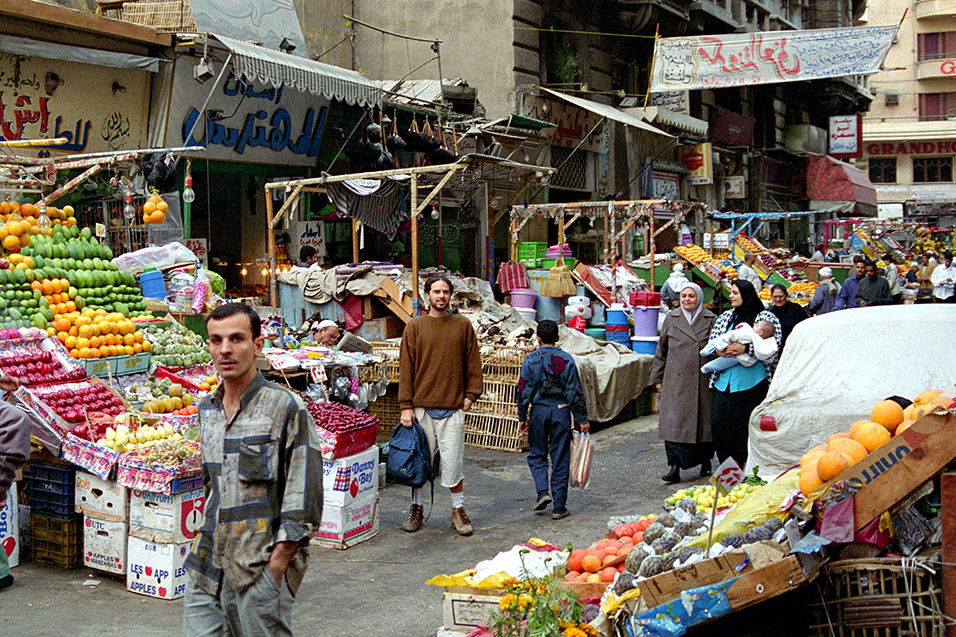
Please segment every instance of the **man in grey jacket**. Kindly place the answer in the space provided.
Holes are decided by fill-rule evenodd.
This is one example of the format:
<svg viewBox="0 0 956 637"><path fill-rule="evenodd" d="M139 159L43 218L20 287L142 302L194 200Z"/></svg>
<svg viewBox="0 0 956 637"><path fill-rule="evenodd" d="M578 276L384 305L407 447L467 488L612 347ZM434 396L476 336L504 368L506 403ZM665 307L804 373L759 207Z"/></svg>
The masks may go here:
<svg viewBox="0 0 956 637"><path fill-rule="evenodd" d="M27 462L30 452L30 421L24 413L9 403L0 402L0 508L6 504L8 491L14 480L16 471ZM0 546L0 590L9 587L13 582L13 577L10 572L5 550ZM15 390L18 383L14 378L3 375L0 379L0 389L9 392Z"/></svg>

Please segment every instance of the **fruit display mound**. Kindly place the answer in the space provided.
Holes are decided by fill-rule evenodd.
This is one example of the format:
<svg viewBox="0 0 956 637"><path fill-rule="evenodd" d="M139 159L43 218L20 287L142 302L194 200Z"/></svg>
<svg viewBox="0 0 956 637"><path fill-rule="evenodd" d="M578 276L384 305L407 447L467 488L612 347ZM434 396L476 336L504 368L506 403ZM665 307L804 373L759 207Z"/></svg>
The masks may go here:
<svg viewBox="0 0 956 637"><path fill-rule="evenodd" d="M68 381L79 381L85 379L87 375L83 368L72 358L56 338L33 338L11 339L0 341L0 372L6 375L17 377L21 384L29 386L43 385Z"/></svg>

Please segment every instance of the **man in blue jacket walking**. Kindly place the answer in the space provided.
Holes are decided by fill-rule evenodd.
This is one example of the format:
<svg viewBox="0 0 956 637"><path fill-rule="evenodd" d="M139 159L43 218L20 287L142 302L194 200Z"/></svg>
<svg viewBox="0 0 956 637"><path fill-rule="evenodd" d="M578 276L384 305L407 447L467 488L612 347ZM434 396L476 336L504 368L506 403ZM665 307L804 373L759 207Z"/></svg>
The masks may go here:
<svg viewBox="0 0 956 637"><path fill-rule="evenodd" d="M569 515L566 504L569 481L572 417L577 421L582 432L589 433L586 405L577 370L572 357L557 346L558 328L556 321L542 320L537 327L537 338L541 347L525 357L518 383L518 396L519 432L528 434L529 445L528 464L534 480L537 496L534 511L543 513L553 501L552 519L562 519ZM550 484L548 475L549 454L551 467Z"/></svg>

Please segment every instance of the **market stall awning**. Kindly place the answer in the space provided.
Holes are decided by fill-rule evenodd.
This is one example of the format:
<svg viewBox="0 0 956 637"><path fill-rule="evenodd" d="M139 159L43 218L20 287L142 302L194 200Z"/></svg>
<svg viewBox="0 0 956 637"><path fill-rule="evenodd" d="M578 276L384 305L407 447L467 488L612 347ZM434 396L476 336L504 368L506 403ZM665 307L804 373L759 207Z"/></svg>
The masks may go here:
<svg viewBox="0 0 956 637"><path fill-rule="evenodd" d="M637 129L671 139L676 137L653 126L614 107L541 87L542 91L566 101L574 105L598 115Z"/></svg>
<svg viewBox="0 0 956 637"><path fill-rule="evenodd" d="M877 199L875 190L866 173L856 167L827 155L818 155L810 154L807 158L807 197L815 202L852 202L856 215L869 216L876 216ZM814 205L814 208L822 207Z"/></svg>
<svg viewBox="0 0 956 637"><path fill-rule="evenodd" d="M360 73L300 57L219 35L214 37L231 51L237 74L256 81L278 87L285 85L298 90L360 106L382 105L382 89Z"/></svg>
<svg viewBox="0 0 956 637"><path fill-rule="evenodd" d="M706 136L708 131L708 122L683 113L676 112L660 106L653 106L644 108L629 108L623 112L651 123L656 123L668 125L695 135Z"/></svg>
<svg viewBox="0 0 956 637"><path fill-rule="evenodd" d="M57 60L117 68L142 70L152 72L158 71L161 60L158 58L77 46L37 40L3 34L0 38L0 51L16 55Z"/></svg>

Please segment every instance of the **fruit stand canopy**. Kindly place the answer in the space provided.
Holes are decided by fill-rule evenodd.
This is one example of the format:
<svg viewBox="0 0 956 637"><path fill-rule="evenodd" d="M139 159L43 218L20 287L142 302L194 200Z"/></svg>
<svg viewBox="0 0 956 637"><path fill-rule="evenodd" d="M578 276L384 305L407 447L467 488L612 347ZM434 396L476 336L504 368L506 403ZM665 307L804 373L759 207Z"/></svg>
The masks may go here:
<svg viewBox="0 0 956 637"><path fill-rule="evenodd" d="M220 35L213 34L215 38L229 49L233 56L237 75L277 87L284 85L303 91L360 106L380 106L382 102L382 88L357 72L311 60Z"/></svg>

